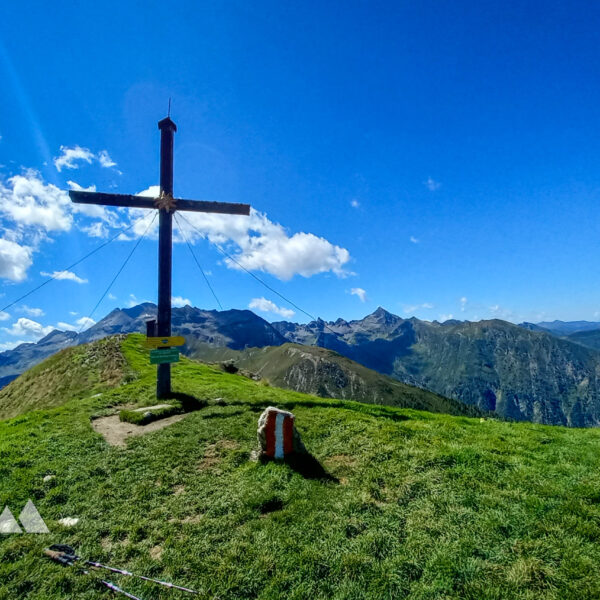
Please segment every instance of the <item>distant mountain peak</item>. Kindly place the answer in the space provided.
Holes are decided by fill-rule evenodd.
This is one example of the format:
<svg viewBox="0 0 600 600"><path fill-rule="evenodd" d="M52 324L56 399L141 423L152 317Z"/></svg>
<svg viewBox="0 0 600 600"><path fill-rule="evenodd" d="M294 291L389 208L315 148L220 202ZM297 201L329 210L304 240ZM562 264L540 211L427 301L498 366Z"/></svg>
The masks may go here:
<svg viewBox="0 0 600 600"><path fill-rule="evenodd" d="M382 324L394 324L404 319L388 311L382 307L378 307L374 312L364 318L363 321L375 321Z"/></svg>
<svg viewBox="0 0 600 600"><path fill-rule="evenodd" d="M73 331L63 331L55 329L48 334L37 342L39 344L45 344L49 342L56 342L60 338L65 340L69 340L78 336L77 332Z"/></svg>

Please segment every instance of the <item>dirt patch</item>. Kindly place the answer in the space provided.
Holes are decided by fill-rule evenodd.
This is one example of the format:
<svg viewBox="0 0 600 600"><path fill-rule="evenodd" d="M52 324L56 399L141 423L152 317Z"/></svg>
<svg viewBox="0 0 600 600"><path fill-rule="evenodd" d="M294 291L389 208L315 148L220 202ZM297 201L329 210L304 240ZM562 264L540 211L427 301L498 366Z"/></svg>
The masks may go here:
<svg viewBox="0 0 600 600"><path fill-rule="evenodd" d="M213 468L220 463L224 451L238 449L239 445L237 441L225 439L209 445L207 447L203 458L197 467L201 470L208 470Z"/></svg>
<svg viewBox="0 0 600 600"><path fill-rule="evenodd" d="M179 414L149 423L148 425L140 426L125 422L121 422L118 415L103 417L92 420L92 426L95 431L101 434L108 443L114 446L125 447L127 441L130 437L134 437L162 429L185 418L188 414Z"/></svg>
<svg viewBox="0 0 600 600"><path fill-rule="evenodd" d="M111 551L113 546L112 542L108 536L106 536L101 539L101 547L106 551Z"/></svg>
<svg viewBox="0 0 600 600"><path fill-rule="evenodd" d="M343 454L339 454L326 458L325 461L326 465L333 469L338 468L353 468L356 466L357 462L356 458L352 456Z"/></svg>
<svg viewBox="0 0 600 600"><path fill-rule="evenodd" d="M149 552L150 557L154 560L160 560L162 556L163 550L161 546L157 545L153 547L152 547Z"/></svg>
<svg viewBox="0 0 600 600"><path fill-rule="evenodd" d="M200 523L204 516L203 514L196 514L194 515L190 515L182 519L172 518L167 521L172 524L178 523L185 524L196 524Z"/></svg>

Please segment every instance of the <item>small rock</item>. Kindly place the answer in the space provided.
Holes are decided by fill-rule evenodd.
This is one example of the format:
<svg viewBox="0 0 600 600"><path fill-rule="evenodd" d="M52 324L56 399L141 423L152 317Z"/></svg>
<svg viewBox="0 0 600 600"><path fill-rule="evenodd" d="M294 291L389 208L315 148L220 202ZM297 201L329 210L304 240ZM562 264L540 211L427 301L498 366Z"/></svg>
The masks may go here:
<svg viewBox="0 0 600 600"><path fill-rule="evenodd" d="M48 482L54 479L55 479L55 475L49 474L43 478L44 483L45 482Z"/></svg>
<svg viewBox="0 0 600 600"><path fill-rule="evenodd" d="M68 518L63 518L59 519L58 523L66 527L70 527L74 526L79 522L79 518L70 518L66 517Z"/></svg>
<svg viewBox="0 0 600 600"><path fill-rule="evenodd" d="M259 446L259 457L268 458L283 459L287 456L296 453L306 453L306 449L295 426L295 416L290 412L274 407L269 407L264 410L259 419L257 434Z"/></svg>

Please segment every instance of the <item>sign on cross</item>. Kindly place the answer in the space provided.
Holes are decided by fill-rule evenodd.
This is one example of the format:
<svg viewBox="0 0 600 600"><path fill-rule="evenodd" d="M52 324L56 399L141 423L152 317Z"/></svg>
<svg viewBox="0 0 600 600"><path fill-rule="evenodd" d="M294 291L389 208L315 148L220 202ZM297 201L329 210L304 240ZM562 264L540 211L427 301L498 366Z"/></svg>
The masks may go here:
<svg viewBox="0 0 600 600"><path fill-rule="evenodd" d="M158 301L157 336L165 338L171 336L172 247L172 217L176 210L249 216L250 206L246 204L212 202L177 199L173 197L173 156L174 134L177 130L175 123L168 117L157 123L161 134L160 157L160 195L156 198L151 198L131 195L75 191L68 192L72 201L76 203L123 207L133 207L159 210L158 280ZM156 393L158 398L165 398L171 394L171 378L170 363L158 363ZM160 348L161 353L169 350L167 348Z"/></svg>

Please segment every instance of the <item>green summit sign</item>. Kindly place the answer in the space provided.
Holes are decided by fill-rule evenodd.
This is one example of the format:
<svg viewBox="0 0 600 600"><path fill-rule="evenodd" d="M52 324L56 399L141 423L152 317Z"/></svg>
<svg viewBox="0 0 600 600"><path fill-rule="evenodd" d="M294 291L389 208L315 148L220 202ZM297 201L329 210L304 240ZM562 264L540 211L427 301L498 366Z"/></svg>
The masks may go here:
<svg viewBox="0 0 600 600"><path fill-rule="evenodd" d="M179 350L175 348L168 349L161 349L151 350L150 355L150 364L161 364L179 362Z"/></svg>

